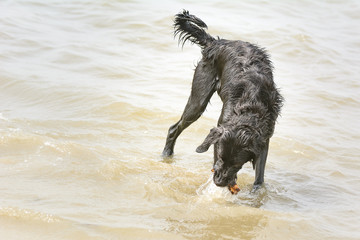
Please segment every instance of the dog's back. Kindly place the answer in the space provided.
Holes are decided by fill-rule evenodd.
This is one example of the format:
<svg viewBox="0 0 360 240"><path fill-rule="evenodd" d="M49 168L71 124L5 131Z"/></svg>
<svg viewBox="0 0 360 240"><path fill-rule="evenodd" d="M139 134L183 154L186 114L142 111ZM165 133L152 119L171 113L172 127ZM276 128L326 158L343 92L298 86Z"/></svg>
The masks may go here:
<svg viewBox="0 0 360 240"><path fill-rule="evenodd" d="M246 121L234 118L234 114L239 116L244 115L252 115L257 114L258 118L268 117L267 122L269 128L274 125L282 104L282 98L278 92L273 79L272 68L272 64L265 50L247 42L239 41L217 40L212 43L209 47L204 48L203 55L217 70L217 74L219 81L217 91L222 100L225 105L233 105L234 113L227 112L219 120L219 124L230 122L238 121L248 125L254 125L257 121ZM273 128L268 131L264 132L264 138L268 138L272 136ZM253 126L264 130L264 126Z"/></svg>

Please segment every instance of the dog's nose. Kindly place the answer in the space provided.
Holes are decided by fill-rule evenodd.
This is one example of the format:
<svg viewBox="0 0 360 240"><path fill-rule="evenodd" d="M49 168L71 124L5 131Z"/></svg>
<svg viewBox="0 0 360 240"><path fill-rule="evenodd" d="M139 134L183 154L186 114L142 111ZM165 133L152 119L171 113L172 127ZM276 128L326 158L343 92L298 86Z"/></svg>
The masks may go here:
<svg viewBox="0 0 360 240"><path fill-rule="evenodd" d="M214 179L213 177L215 185L220 186L218 187L222 187L228 185L224 182L223 175L220 171L215 171L214 175Z"/></svg>

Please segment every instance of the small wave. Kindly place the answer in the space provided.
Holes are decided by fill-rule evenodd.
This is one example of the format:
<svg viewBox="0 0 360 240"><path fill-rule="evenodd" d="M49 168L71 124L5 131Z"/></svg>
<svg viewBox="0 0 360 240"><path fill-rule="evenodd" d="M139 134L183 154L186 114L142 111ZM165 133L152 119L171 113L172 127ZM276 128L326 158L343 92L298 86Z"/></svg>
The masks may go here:
<svg viewBox="0 0 360 240"><path fill-rule="evenodd" d="M212 175L211 175L206 182L199 187L196 192L199 196L203 196L209 198L209 199L214 198L219 198L227 196L229 196L230 193L229 192L226 188L218 187L213 183L213 179Z"/></svg>
<svg viewBox="0 0 360 240"><path fill-rule="evenodd" d="M150 109L143 106L135 106L134 104L125 102L113 102L109 104L99 107L96 111L97 114L104 116L104 115L114 121L129 121L134 122L135 120L144 121L144 120L149 121L156 123L162 123L168 120L168 116L164 114L164 112L155 108L156 109Z"/></svg>
<svg viewBox="0 0 360 240"><path fill-rule="evenodd" d="M40 221L48 223L60 222L61 220L60 218L55 216L51 214L34 211L35 210L24 209L13 207L3 207L5 208L0 208L0 216L3 217L8 217L17 219L21 220Z"/></svg>
<svg viewBox="0 0 360 240"><path fill-rule="evenodd" d="M213 200L217 201L221 200L235 204L248 206L258 208L264 205L264 204L268 198L268 191L266 185L260 189L255 192L252 192L252 184L248 184L248 181L243 177L238 179L238 184L241 189L239 193L235 195L231 194L227 187L220 187L216 186L213 182L213 178L211 175L208 180L198 188L196 192L199 197L201 201L213 201Z"/></svg>
<svg viewBox="0 0 360 240"><path fill-rule="evenodd" d="M2 113L0 113L0 120L6 121L10 121L8 119L4 117Z"/></svg>

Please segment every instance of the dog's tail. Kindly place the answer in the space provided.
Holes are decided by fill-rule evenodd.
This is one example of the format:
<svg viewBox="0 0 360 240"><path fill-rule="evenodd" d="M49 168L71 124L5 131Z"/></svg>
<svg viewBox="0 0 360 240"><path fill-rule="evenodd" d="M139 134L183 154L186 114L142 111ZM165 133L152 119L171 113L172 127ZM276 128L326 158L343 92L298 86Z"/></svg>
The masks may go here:
<svg viewBox="0 0 360 240"><path fill-rule="evenodd" d="M174 26L174 36L179 35L179 44L181 41L183 46L188 39L191 42L199 45L204 48L216 40L203 29L207 29L207 25L200 19L193 15L190 15L188 10L184 10L180 14L175 15Z"/></svg>

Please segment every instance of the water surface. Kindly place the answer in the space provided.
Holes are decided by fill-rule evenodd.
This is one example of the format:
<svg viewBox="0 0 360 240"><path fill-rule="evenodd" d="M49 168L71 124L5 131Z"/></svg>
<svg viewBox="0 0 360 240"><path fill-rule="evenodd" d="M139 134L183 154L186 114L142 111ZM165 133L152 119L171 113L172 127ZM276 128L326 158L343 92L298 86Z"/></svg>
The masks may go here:
<svg viewBox="0 0 360 240"><path fill-rule="evenodd" d="M358 33L360 5L359 1L186 1L49 1L32 0L28 1L0 1L0 239L281 239L359 239L360 212L359 115L360 92L359 75L360 37ZM240 39L261 45L270 52L275 68L275 80L286 100L271 143L265 176L266 186L255 194L250 194L254 173L249 163L238 174L239 195L233 196L225 189L219 188L211 183L212 151L198 155L195 150L216 123L221 109L221 102L215 94L203 116L178 138L174 159L164 160L160 157L168 127L179 119L188 97L194 67L200 59L200 49L187 43L182 50L173 38L172 17L184 8L206 21L212 35L228 39Z"/></svg>

